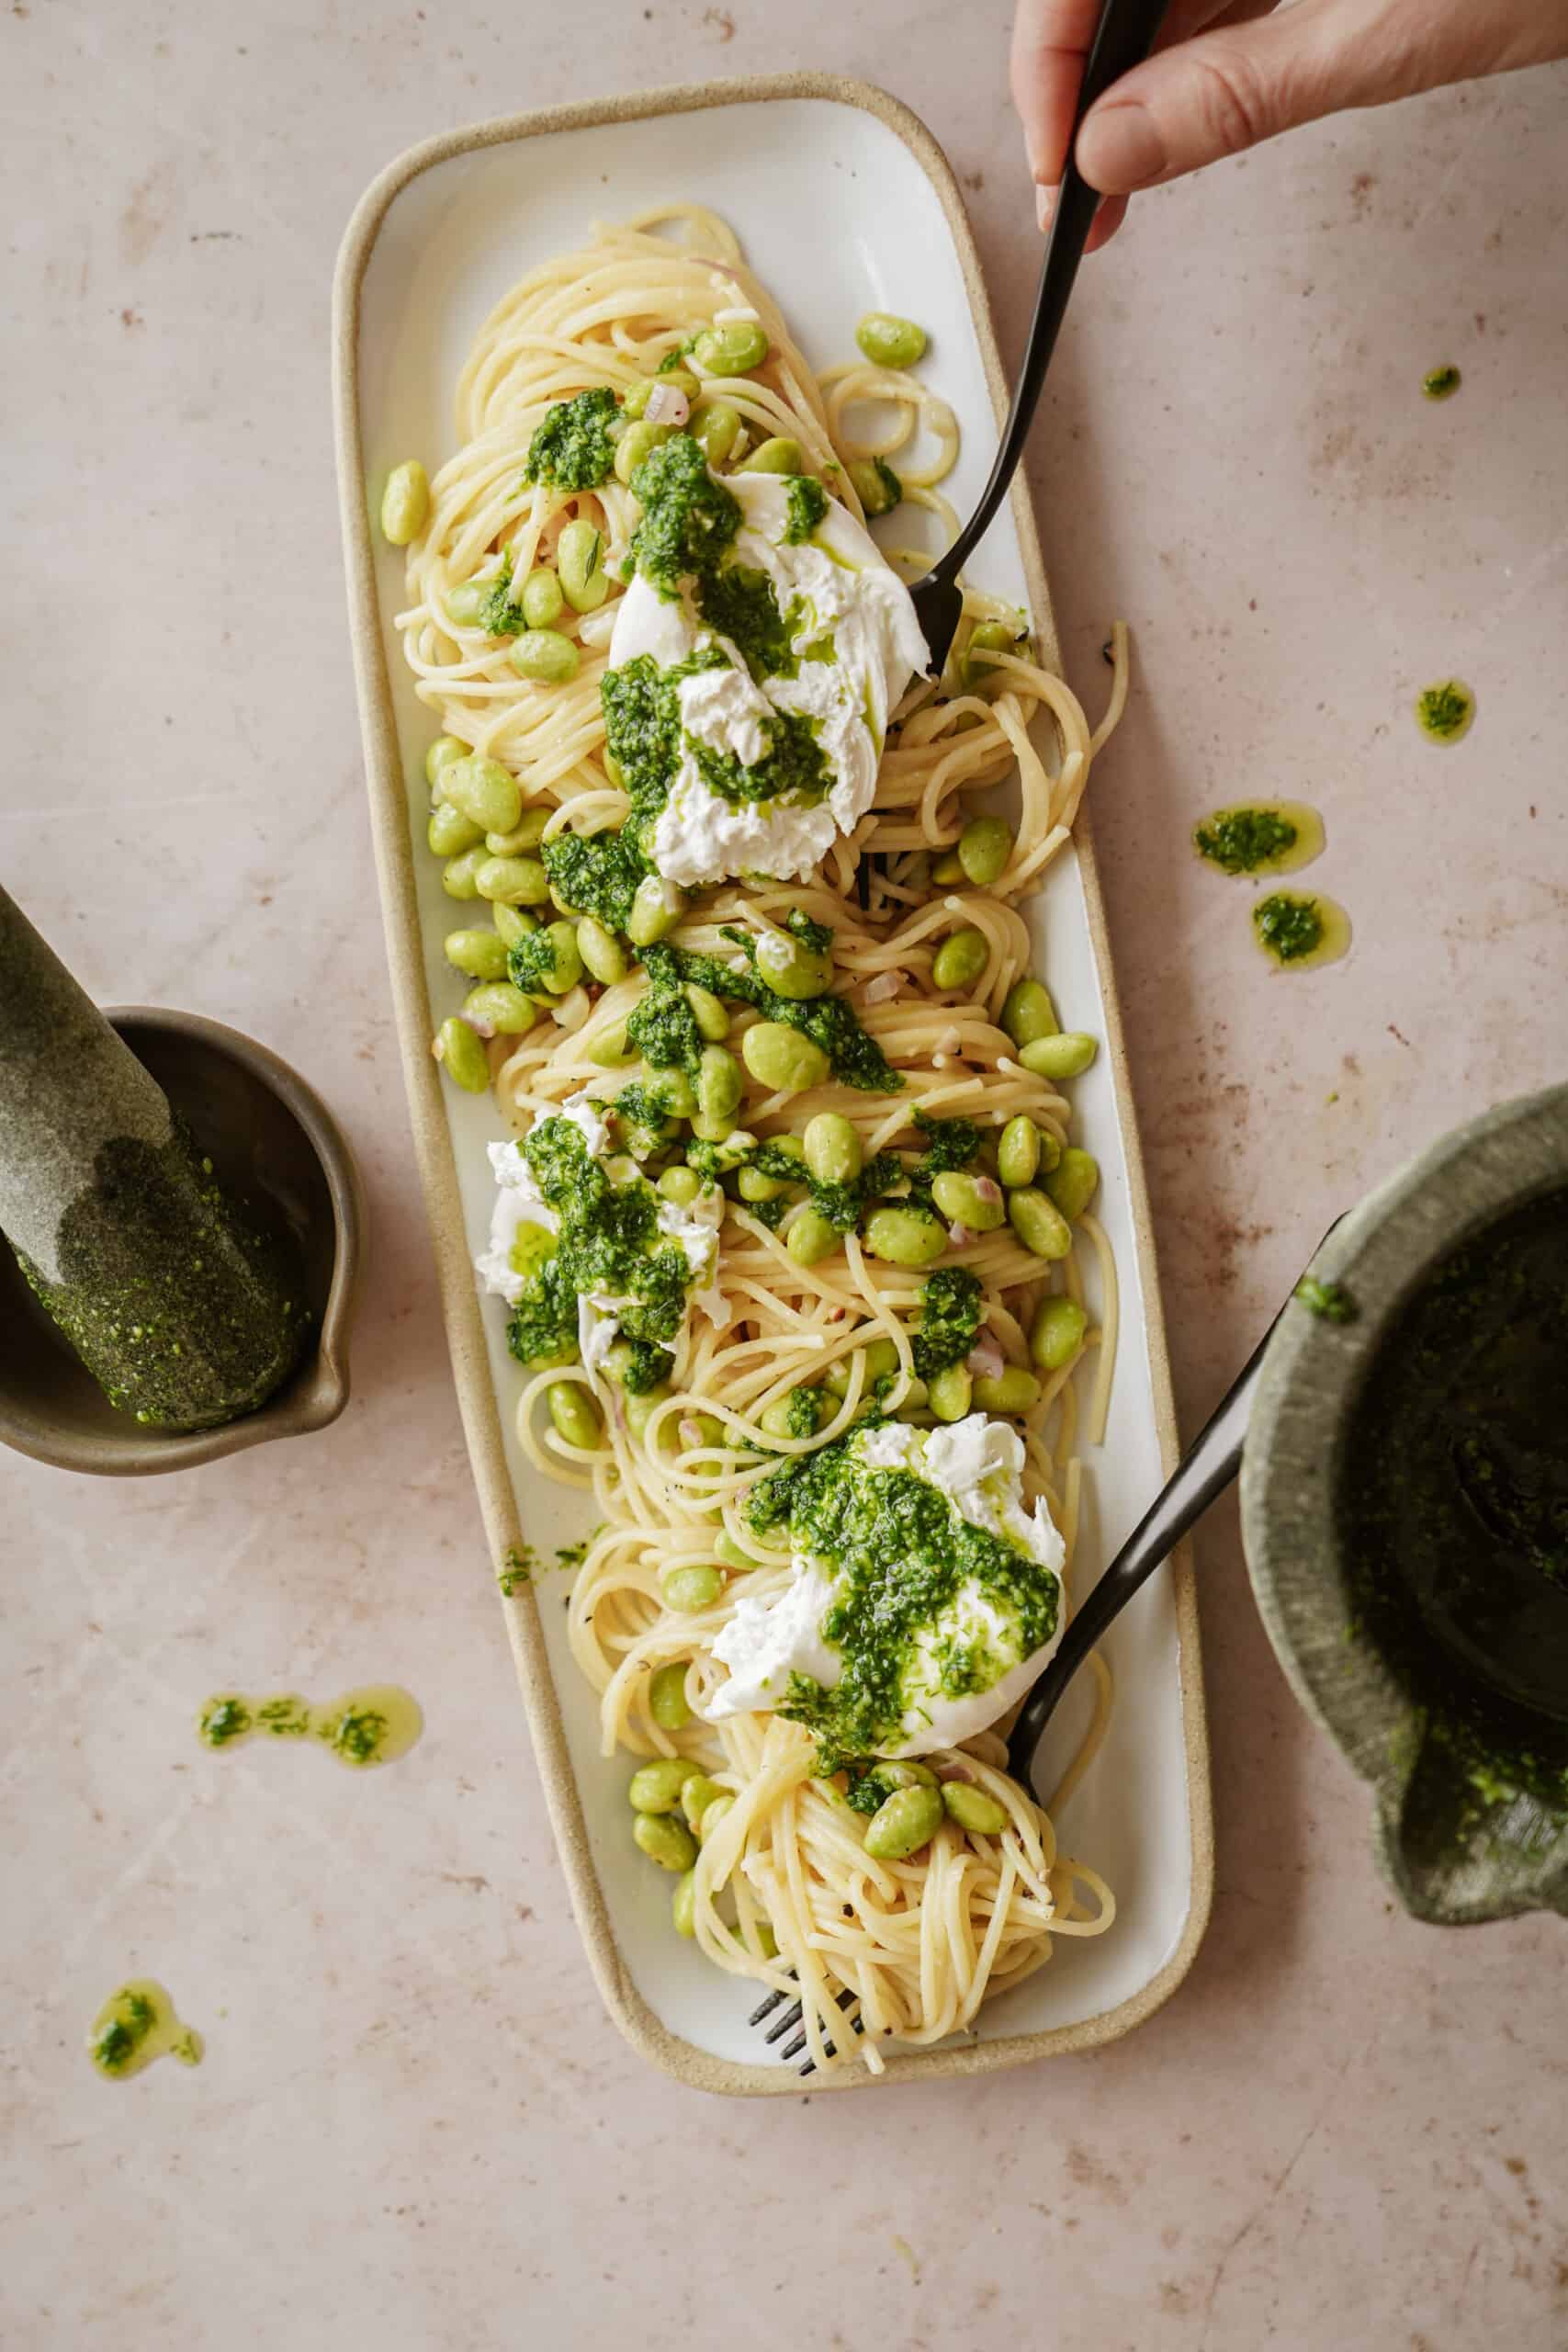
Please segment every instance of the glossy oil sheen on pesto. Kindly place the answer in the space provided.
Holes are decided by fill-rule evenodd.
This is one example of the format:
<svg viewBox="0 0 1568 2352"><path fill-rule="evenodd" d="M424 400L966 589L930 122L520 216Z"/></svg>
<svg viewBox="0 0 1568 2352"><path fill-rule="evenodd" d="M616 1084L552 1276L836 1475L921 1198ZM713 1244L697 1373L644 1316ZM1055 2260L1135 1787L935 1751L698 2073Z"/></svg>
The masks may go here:
<svg viewBox="0 0 1568 2352"><path fill-rule="evenodd" d="M88 2053L99 2073L112 2079L124 2079L140 2073L160 2056L172 2055L184 2064L195 2067L204 2056L203 2038L179 2019L169 1994L156 1980L142 1978L127 1981L112 1994L96 2017L88 2037Z"/></svg>

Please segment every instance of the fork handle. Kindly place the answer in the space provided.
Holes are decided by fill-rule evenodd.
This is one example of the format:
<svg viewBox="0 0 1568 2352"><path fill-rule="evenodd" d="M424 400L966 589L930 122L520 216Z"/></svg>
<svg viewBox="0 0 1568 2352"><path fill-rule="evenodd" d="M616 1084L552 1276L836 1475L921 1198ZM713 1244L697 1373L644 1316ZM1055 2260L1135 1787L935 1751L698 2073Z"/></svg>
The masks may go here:
<svg viewBox="0 0 1568 2352"><path fill-rule="evenodd" d="M1021 460L1049 362L1100 196L1080 177L1072 155L1077 131L1089 109L1104 92L1148 53L1164 14L1168 0L1107 0L1087 60L1055 209L1046 243L1032 319L1002 440L984 492L967 525L932 569L932 574L953 580L994 518Z"/></svg>
<svg viewBox="0 0 1568 2352"><path fill-rule="evenodd" d="M1167 1485L1071 1621L1061 1644L1025 1702L1009 1738L1010 1771L1026 1786L1030 1785L1035 1753L1046 1724L1066 1686L1118 1614L1237 1472L1260 1368L1275 1326L1271 1327Z"/></svg>

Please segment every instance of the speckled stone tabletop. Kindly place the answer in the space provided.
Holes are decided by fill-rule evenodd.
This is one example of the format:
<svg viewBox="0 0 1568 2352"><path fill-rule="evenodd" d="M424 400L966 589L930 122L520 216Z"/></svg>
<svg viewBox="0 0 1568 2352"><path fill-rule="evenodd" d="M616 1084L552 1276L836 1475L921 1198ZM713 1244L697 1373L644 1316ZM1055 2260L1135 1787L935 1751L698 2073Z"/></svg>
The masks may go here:
<svg viewBox="0 0 1568 2352"><path fill-rule="evenodd" d="M1005 85L1006 9L872 0L504 8L267 0L10 0L0 19L6 245L3 868L8 884L101 997L190 1006L245 1027L297 1062L344 1117L369 1184L374 1239L350 1410L329 1432L166 1480L115 1485L0 1461L5 1591L5 2154L0 2335L9 2352L197 2352L261 2335L301 2352L530 2346L1110 2351L1556 2352L1568 2339L1562 1923L1435 1933L1395 1911L1369 1860L1365 1793L1291 1702L1253 1611L1228 1503L1199 1546L1220 1842L1213 1923L1188 1984L1151 2024L1100 2055L891 2096L722 2105L644 2071L601 2013L563 1897L470 1493L439 1327L388 1003L346 648L326 383L329 275L359 188L405 143L476 117L653 83L811 64L880 80L925 117L962 175L1009 352L1021 338L1038 246ZM1568 801L1564 796L1568 76L1558 70L1334 122L1150 199L1082 279L1032 447L1032 478L1071 676L1096 701L1107 619L1130 616L1139 662L1133 710L1093 786L1185 1427L1198 1426L1334 1211L1461 1115L1562 1076L1568 963ZM1246 895L1183 854L1194 816L1244 792L1314 801L1331 844L1314 876L1352 911L1354 960L1312 978L1271 978L1248 940ZM204 1753L192 1710L225 1683L330 1691L376 1679L413 1688L429 1730L395 1775L364 1781L311 1752ZM94 2009L124 1973L157 1975L209 2041L206 2064L105 2085L83 2054ZM1428 749L1408 716L1416 687L1457 672L1479 695L1468 741ZM1422 373L1451 359L1464 385L1445 406L1422 401Z"/></svg>

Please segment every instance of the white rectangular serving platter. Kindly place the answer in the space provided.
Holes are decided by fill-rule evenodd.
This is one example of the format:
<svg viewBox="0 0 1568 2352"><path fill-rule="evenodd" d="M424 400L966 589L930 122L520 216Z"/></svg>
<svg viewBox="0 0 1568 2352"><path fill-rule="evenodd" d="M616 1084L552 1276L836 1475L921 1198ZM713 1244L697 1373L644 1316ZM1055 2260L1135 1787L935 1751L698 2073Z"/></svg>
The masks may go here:
<svg viewBox="0 0 1568 2352"><path fill-rule="evenodd" d="M530 266L585 242L592 225L672 198L695 200L725 215L817 368L852 356L854 322L869 308L915 314L931 335L924 374L955 409L964 437L947 492L964 514L981 490L1006 398L975 254L951 172L930 133L898 104L864 85L802 75L660 93L492 123L431 141L399 159L361 200L339 258L334 331L338 453L351 615L377 852L404 1064L461 1408L494 1559L525 1539L544 1564L585 1529L576 1499L531 1477L512 1430L520 1372L506 1351L502 1303L478 1300L470 1261L487 1235L492 1186L484 1146L503 1132L493 1104L442 1085L428 1051L433 1005L449 1011L453 982L440 945L453 916L423 840L427 804L422 761L434 721L414 695L391 624L403 601L403 562L369 521L389 467L416 453L433 474L454 448L453 390L472 338L494 303ZM1185 1974L1206 1922L1212 1879L1207 1753L1190 1565L1179 1557L1120 1618L1106 1647L1120 1695L1105 1747L1056 1822L1063 1846L1101 1870L1118 1896L1115 1927L1100 1939L1058 1939L1053 1961L1026 1984L982 2008L975 2033L936 2050L893 2055L886 2076L976 2071L1111 2040L1151 2012ZM643 2054L693 2084L746 2094L795 2088L795 2071L766 2057L746 2021L755 1989L719 1974L669 1927L669 1880L649 1869L626 1833L626 1758L600 1756L596 1703L568 1654L562 1577L547 1573L504 1605L547 1798L588 1954L614 2018ZM1099 1034L1107 1049L1074 1090L1083 1136L1102 1166L1100 1209L1120 1268L1123 1324L1106 1445L1089 1459L1074 1582L1081 1598L1130 1530L1174 1462L1175 1436L1144 1187L1092 854L1082 832L1028 910L1041 970L1072 1026ZM1055 640L1032 523L1021 485L972 565L975 581L1031 606L1049 661ZM1065 1757L1085 1715L1069 1702L1052 1744ZM854 2065L833 2073L831 2086L875 2080Z"/></svg>

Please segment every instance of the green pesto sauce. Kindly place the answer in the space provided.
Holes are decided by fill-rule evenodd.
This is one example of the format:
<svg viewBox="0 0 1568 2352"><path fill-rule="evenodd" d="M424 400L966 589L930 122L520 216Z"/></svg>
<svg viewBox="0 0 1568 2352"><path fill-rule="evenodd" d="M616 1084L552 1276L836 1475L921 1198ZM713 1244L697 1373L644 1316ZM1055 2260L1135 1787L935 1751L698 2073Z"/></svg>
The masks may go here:
<svg viewBox="0 0 1568 2352"><path fill-rule="evenodd" d="M303 1270L292 1237L251 1224L177 1123L167 1144L118 1137L100 1148L89 1185L70 1203L56 1243L62 1279L53 1282L19 1249L14 1252L29 1285L111 1404L145 1426L189 1431L226 1424L258 1408L293 1370L309 1340L311 1317L303 1295Z"/></svg>
<svg viewBox="0 0 1568 2352"><path fill-rule="evenodd" d="M842 1652L842 1678L831 1690L797 1671L779 1713L807 1726L818 1742L821 1770L901 1743L909 1653L966 1585L976 1584L999 1611L1015 1620L1021 1656L1045 1644L1056 1627L1060 1586L1025 1554L964 1520L938 1489L908 1469L867 1467L846 1437L782 1466L761 1480L748 1505L750 1524L760 1534L786 1523L793 1546L832 1566L840 1589L822 1623L822 1635ZM933 1647L941 1692L951 1699L988 1689L1006 1668L987 1643L948 1631L937 1636Z"/></svg>
<svg viewBox="0 0 1568 2352"><path fill-rule="evenodd" d="M480 624L492 639L513 638L523 632L528 626L521 605L512 602L510 592L513 574L513 560L509 551L503 556L501 569L490 588L480 610Z"/></svg>
<svg viewBox="0 0 1568 2352"><path fill-rule="evenodd" d="M790 477L786 492L788 519L784 535L785 544L799 544L808 541L825 516L828 503L827 494L820 482L811 475Z"/></svg>
<svg viewBox="0 0 1568 2352"><path fill-rule="evenodd" d="M532 1547L526 1544L508 1547L497 1574L497 1583L502 1594L510 1598L532 1580L538 1564Z"/></svg>
<svg viewBox="0 0 1568 2352"><path fill-rule="evenodd" d="M739 1000L755 1007L766 1021L794 1027L815 1041L829 1057L834 1077L861 1091L895 1092L905 1083L842 999L829 995L806 1001L777 997L754 967L754 944L749 933L727 933L745 947L748 964L736 969L714 957L659 944L642 952L651 987L628 1021L628 1032L650 1065L694 1069L702 1042L690 1009L683 1001L682 983L691 981L727 1000ZM657 1064L647 1041L670 1057Z"/></svg>
<svg viewBox="0 0 1568 2352"><path fill-rule="evenodd" d="M637 884L652 868L629 836L629 828L585 835L565 832L544 843L541 854L552 889L578 915L592 915L613 932L625 932Z"/></svg>
<svg viewBox="0 0 1568 2352"><path fill-rule="evenodd" d="M1461 376L1459 368L1451 364L1445 364L1434 368L1427 373L1423 379L1422 390L1426 398L1432 401L1442 401L1450 397L1461 387Z"/></svg>
<svg viewBox="0 0 1568 2352"><path fill-rule="evenodd" d="M1568 1191L1559 1191L1501 1219L1451 1254L1425 1283L1376 1351L1358 1401L1337 1498L1350 1580L1356 1636L1374 1643L1410 1697L1449 1723L1473 1767L1483 1757L1497 1788L1533 1788L1558 1804L1568 1799L1568 1435L1561 1403L1568 1389Z"/></svg>
<svg viewBox="0 0 1568 2352"><path fill-rule="evenodd" d="M121 2080L139 2073L161 2055L171 2054L186 2065L199 2064L205 2051L201 2035L180 2022L167 1991L153 1979L130 1980L111 1995L95 2019L88 2037L88 2052L96 2068L106 2076Z"/></svg>
<svg viewBox="0 0 1568 2352"><path fill-rule="evenodd" d="M684 1251L658 1232L658 1195L644 1177L616 1186L573 1122L553 1115L536 1123L520 1147L541 1193L559 1221L553 1250L527 1277L508 1325L508 1345L515 1357L534 1366L576 1360L579 1295L601 1290L629 1302L617 1310L621 1332L627 1340L662 1352L678 1334L684 1316L690 1271Z"/></svg>
<svg viewBox="0 0 1568 2352"><path fill-rule="evenodd" d="M1472 691L1458 679L1450 679L1421 691L1414 707L1418 726L1430 740L1446 743L1456 741L1467 732L1474 716L1475 703Z"/></svg>
<svg viewBox="0 0 1568 2352"><path fill-rule="evenodd" d="M1333 1281L1325 1281L1310 1274L1303 1276L1295 1287L1294 1295L1318 1318L1338 1324L1348 1324L1357 1319L1359 1311L1353 1297L1344 1285Z"/></svg>
<svg viewBox="0 0 1568 2352"><path fill-rule="evenodd" d="M410 1749L423 1731L423 1714L412 1694L393 1685L364 1686L318 1707L295 1693L280 1693L256 1701L236 1693L220 1693L205 1702L197 1720L198 1737L214 1750L236 1745L254 1736L277 1739L317 1739L347 1765L357 1768L395 1760Z"/></svg>
<svg viewBox="0 0 1568 2352"><path fill-rule="evenodd" d="M801 625L804 608L798 598L792 601L786 612L781 613L773 582L764 571L738 563L713 571L695 582L694 600L706 625L733 642L755 684L773 676L793 678L798 674L799 660L792 649L792 637Z"/></svg>
<svg viewBox="0 0 1568 2352"><path fill-rule="evenodd" d="M942 1372L964 1360L974 1347L981 1318L982 1283L970 1269L940 1268L926 1279L919 1328L914 1339L912 1351L916 1374L928 1383Z"/></svg>
<svg viewBox="0 0 1568 2352"><path fill-rule="evenodd" d="M1323 944L1324 927L1315 899L1287 893L1274 893L1259 902L1253 911L1253 922L1260 944L1277 961L1285 965L1310 955Z"/></svg>
<svg viewBox="0 0 1568 2352"><path fill-rule="evenodd" d="M688 434L677 434L653 450L633 474L631 487L644 512L631 539L631 551L636 567L666 600L677 598L683 579L706 580L717 568L720 559L739 533L741 510L739 500L709 473L701 446Z"/></svg>
<svg viewBox="0 0 1568 2352"><path fill-rule="evenodd" d="M1299 837L1294 823L1272 811L1254 808L1238 808L1225 811L1211 822L1198 826L1193 832L1194 844L1201 855L1231 875L1249 874L1294 847Z"/></svg>
<svg viewBox="0 0 1568 2352"><path fill-rule="evenodd" d="M618 401L608 387L595 387L551 407L531 437L524 476L525 484L543 483L564 492L579 492L599 488L613 472L615 450L612 428L618 414Z"/></svg>

